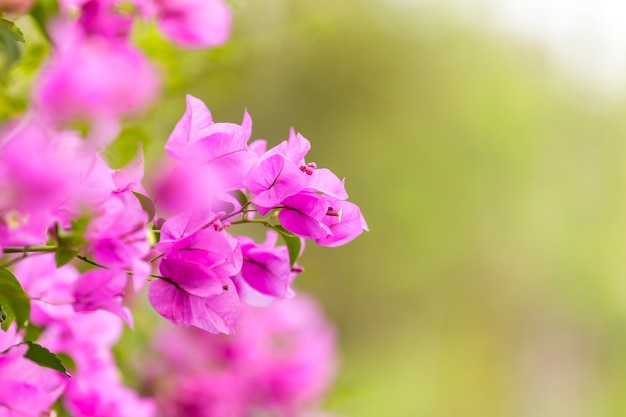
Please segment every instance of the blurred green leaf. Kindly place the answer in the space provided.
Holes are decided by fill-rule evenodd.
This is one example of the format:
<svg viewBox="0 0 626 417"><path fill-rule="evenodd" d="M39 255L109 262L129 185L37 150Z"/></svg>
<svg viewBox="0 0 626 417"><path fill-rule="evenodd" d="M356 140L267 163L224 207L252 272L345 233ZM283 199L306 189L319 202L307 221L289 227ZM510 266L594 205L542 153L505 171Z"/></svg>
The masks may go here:
<svg viewBox="0 0 626 417"><path fill-rule="evenodd" d="M11 271L4 267L0 267L0 305L5 314L1 326L2 330L6 331L12 322L16 321L18 329L23 328L26 324L30 315L30 300L17 279Z"/></svg>
<svg viewBox="0 0 626 417"><path fill-rule="evenodd" d="M139 144L146 144L150 142L150 138L144 127L135 125L125 126L115 140L107 148L104 153L104 157L111 167L117 169L124 167L130 161L137 152Z"/></svg>
<svg viewBox="0 0 626 417"><path fill-rule="evenodd" d="M243 206L248 203L248 199L246 195L241 190L237 190L230 193L241 205L242 206Z"/></svg>
<svg viewBox="0 0 626 417"><path fill-rule="evenodd" d="M23 34L19 27L13 22L5 19L0 18L0 30L6 31L15 40L19 42L26 42Z"/></svg>
<svg viewBox="0 0 626 417"><path fill-rule="evenodd" d="M147 213L150 221L155 218L156 210L153 201L148 197L142 194L133 191L133 193L139 201L141 205L143 211Z"/></svg>
<svg viewBox="0 0 626 417"><path fill-rule="evenodd" d="M8 73L9 68L13 66L17 62L18 62L21 56L21 51L18 42L24 42L24 38L22 33L14 23L5 19L0 19L0 46L5 56L3 67L0 70L0 75L5 78Z"/></svg>
<svg viewBox="0 0 626 417"><path fill-rule="evenodd" d="M84 236L85 229L89 220L87 217L83 217L78 220L72 222L72 229L69 231L65 231L57 227L57 244L58 248L55 254L55 258L57 267L60 267L68 263L82 251L88 243Z"/></svg>
<svg viewBox="0 0 626 417"><path fill-rule="evenodd" d="M58 14L59 6L57 0L37 0L33 8L31 9L30 14L33 18L41 32L49 41L50 37L47 31L47 24L50 19L54 16Z"/></svg>
<svg viewBox="0 0 626 417"><path fill-rule="evenodd" d="M285 228L279 225L271 227L275 230L280 233L284 240L286 244L289 254L290 263L290 267L293 267L299 256L301 251L302 243L301 238L285 229Z"/></svg>
<svg viewBox="0 0 626 417"><path fill-rule="evenodd" d="M33 342L28 341L23 343L28 344L28 350L25 355L26 358L44 367L59 371L69 377L72 376L67 371L62 361L53 353L46 348Z"/></svg>

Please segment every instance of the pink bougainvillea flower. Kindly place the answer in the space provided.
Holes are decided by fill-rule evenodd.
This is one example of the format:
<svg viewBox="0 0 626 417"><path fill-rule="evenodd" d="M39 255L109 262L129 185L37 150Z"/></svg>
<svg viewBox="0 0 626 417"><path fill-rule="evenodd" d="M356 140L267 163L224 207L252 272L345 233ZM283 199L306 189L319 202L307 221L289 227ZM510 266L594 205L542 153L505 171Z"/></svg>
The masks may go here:
<svg viewBox="0 0 626 417"><path fill-rule="evenodd" d="M21 261L15 266L14 273L28 295L31 299L31 310L30 321L38 326L44 326L55 321L67 319L76 314L72 305L74 301L73 291L75 282L80 274L73 265L67 264L57 269L54 253L34 255Z"/></svg>
<svg viewBox="0 0 626 417"><path fill-rule="evenodd" d="M128 277L125 271L112 269L95 269L84 273L79 278L75 284L74 291L74 296L75 300L73 304L74 308L77 312L87 312L94 311L99 309L109 311L122 319L132 327L133 323L132 316L128 308L121 304L124 296L124 291L128 281Z"/></svg>
<svg viewBox="0 0 626 417"><path fill-rule="evenodd" d="M286 246L275 246L279 235L273 231L268 231L265 243L257 244L251 239L247 237L237 237L242 248L243 264L240 273L233 277L238 292L243 302L253 305L263 306L280 299L292 297L294 293L289 286L297 274L291 270L289 255Z"/></svg>
<svg viewBox="0 0 626 417"><path fill-rule="evenodd" d="M183 164L195 167L202 166L205 171L204 175L212 178L212 182L218 183L221 190L231 191L243 188L246 175L259 156L248 149L247 144L251 134L252 122L249 115L246 111L241 125L230 123L213 123L210 112L202 102L193 96L188 95L186 111L175 127L166 144L166 150L169 156Z"/></svg>
<svg viewBox="0 0 626 417"><path fill-rule="evenodd" d="M234 284L228 279L224 285L221 294L204 297L194 295L168 280L160 279L150 283L148 291L148 298L154 309L162 316L178 326L185 327L195 326L210 333L219 333L232 334L239 315L240 302Z"/></svg>
<svg viewBox="0 0 626 417"><path fill-rule="evenodd" d="M165 150L170 157L176 160L181 160L186 152L188 145L198 140L203 137L203 131L214 124L212 118L210 111L201 100L191 95L186 95L186 109L182 117L176 124L165 145Z"/></svg>
<svg viewBox="0 0 626 417"><path fill-rule="evenodd" d="M75 417L106 417L110 416L129 417L153 417L156 411L152 400L138 397L136 393L121 384L121 379L111 349L118 341L122 333L122 323L120 319L107 312L101 310L89 312L75 312L72 316L50 322L45 328L38 341L55 353L65 353L71 356L76 366L72 373L63 396L63 405Z"/></svg>
<svg viewBox="0 0 626 417"><path fill-rule="evenodd" d="M17 417L38 416L49 410L62 393L69 378L57 371L42 366L24 357L28 347L27 345L18 345L0 355L0 405L0 416Z"/></svg>
<svg viewBox="0 0 626 417"><path fill-rule="evenodd" d="M323 195L303 192L285 199L282 203L283 208L280 212L278 217L282 226L286 229L295 234L304 238L315 239L325 237L330 233L330 229L323 222L328 210L328 203Z"/></svg>
<svg viewBox="0 0 626 417"><path fill-rule="evenodd" d="M133 280L136 284L136 289L139 290L150 272L150 265L142 259L150 252L147 230L148 216L142 209L140 204L135 195L129 192L112 194L108 200L103 204L95 217L88 225L84 236L89 243L86 249L93 254L93 259L98 263L107 267L127 269L133 272Z"/></svg>
<svg viewBox="0 0 626 417"><path fill-rule="evenodd" d="M295 195L304 188L306 179L299 167L290 160L279 154L275 154L263 159L251 169L247 181L247 186L251 193L256 195L252 198L252 202L260 206L270 208L276 207L286 198Z"/></svg>
<svg viewBox="0 0 626 417"><path fill-rule="evenodd" d="M193 417L245 417L253 415L304 416L311 412L334 378L336 364L335 351L335 331L313 299L303 295L260 309L243 305L240 319L234 335L226 337L210 335L197 329L169 328L161 332L152 343L156 355L145 367L144 379L147 387L153 394L160 409L168 415L187 415Z"/></svg>
<svg viewBox="0 0 626 417"><path fill-rule="evenodd" d="M149 300L158 313L181 327L196 326L214 333L231 333L239 312L239 299L234 285L230 278L241 270L242 262L241 248L237 240L223 231L211 228L199 230L177 241L167 243L165 247L167 251L161 261L159 271L164 278L151 283L149 289Z"/></svg>
<svg viewBox="0 0 626 417"><path fill-rule="evenodd" d="M152 188L158 215L175 215L191 209L211 209L215 211L221 210L223 201L231 203L232 198L226 193L243 188L248 172L258 158L257 154L248 149L247 144L251 134L251 119L246 112L241 125L230 123L213 123L210 112L202 102L195 97L187 96L187 109L172 132L166 144L166 151L174 161L160 170L167 173L157 178Z"/></svg>
<svg viewBox="0 0 626 417"><path fill-rule="evenodd" d="M133 18L129 15L123 15L116 10L116 6L120 3L118 0L88 0L81 5L80 16L78 20L78 24L87 36L100 36L110 39L127 40L132 28Z"/></svg>
<svg viewBox="0 0 626 417"><path fill-rule="evenodd" d="M170 39L181 46L192 48L202 48L219 46L225 43L230 35L232 18L230 9L225 0L153 0L159 27L164 34Z"/></svg>
<svg viewBox="0 0 626 417"><path fill-rule="evenodd" d="M190 262L204 267L209 274L215 278L230 277L236 274L240 271L242 263L241 249L237 240L224 231L217 231L214 229L210 228L208 229L201 229L173 244L166 253L164 259L178 260ZM167 277L176 281L176 277Z"/></svg>
<svg viewBox="0 0 626 417"><path fill-rule="evenodd" d="M353 203L336 199L329 199L329 207L327 211L327 215L322 220L325 225L330 229L330 233L325 237L317 238L316 243L323 246L336 247L348 243L365 231L369 230L366 222L360 211L359 207Z"/></svg>
<svg viewBox="0 0 626 417"><path fill-rule="evenodd" d="M324 193L326 195L337 199L344 200L348 198L345 188L344 180L340 180L333 172L325 168L320 168L313 171L311 175L307 176L305 190Z"/></svg>
<svg viewBox="0 0 626 417"><path fill-rule="evenodd" d="M64 352L70 355L78 367L78 373L84 368L89 369L92 363L105 361L112 363L114 358L111 349L118 341L122 334L124 324L119 318L104 310L98 310L89 312L76 312L72 315L49 322L37 342L54 352ZM77 375L73 373L74 378Z"/></svg>
<svg viewBox="0 0 626 417"><path fill-rule="evenodd" d="M270 153L279 153L283 155L301 168L302 171L306 173L306 166L305 157L311 147L310 141L305 138L301 134L296 132L293 128L291 128L289 134L288 140L282 142L271 150Z"/></svg>
<svg viewBox="0 0 626 417"><path fill-rule="evenodd" d="M110 170L99 156L83 141L75 133L55 130L45 124L39 119L29 116L3 133L0 143L0 245L32 245L43 244L47 239L47 231L56 222L68 227L71 220L86 214L108 198L111 192Z"/></svg>
<svg viewBox="0 0 626 417"><path fill-rule="evenodd" d="M122 385L119 374L114 364L107 361L94 361L87 367L81 368L76 377L71 380L62 401L74 417L152 417L156 415L156 408L152 399L139 397L136 392Z"/></svg>
<svg viewBox="0 0 626 417"><path fill-rule="evenodd" d="M143 149L139 144L137 153L131 161L127 165L120 169L114 170L112 178L115 192L133 191L144 195L148 194L141 184L144 174L145 169Z"/></svg>
<svg viewBox="0 0 626 417"><path fill-rule="evenodd" d="M97 138L102 146L113 139L117 122L120 117L138 113L154 101L158 95L160 82L158 74L143 54L126 42L97 36L86 36L68 23L57 26L54 37L57 45L48 63L44 67L34 91L34 99L37 110L57 124L79 120L89 120L97 130L107 133L109 137Z"/></svg>
<svg viewBox="0 0 626 417"><path fill-rule="evenodd" d="M210 209L200 206L200 207L189 209L174 216L165 221L161 227L161 234L157 249L163 253L170 251L172 246L178 241L202 229L213 225L223 213L215 213Z"/></svg>
<svg viewBox="0 0 626 417"><path fill-rule="evenodd" d="M168 385L174 388L168 392L164 392L156 399L163 416L178 416L183 414L187 417L220 417L224 416L241 417L248 415L247 406L247 398L251 396L250 388L234 375L227 373L205 374L206 373L196 374L191 373L187 375L180 373L173 376Z"/></svg>

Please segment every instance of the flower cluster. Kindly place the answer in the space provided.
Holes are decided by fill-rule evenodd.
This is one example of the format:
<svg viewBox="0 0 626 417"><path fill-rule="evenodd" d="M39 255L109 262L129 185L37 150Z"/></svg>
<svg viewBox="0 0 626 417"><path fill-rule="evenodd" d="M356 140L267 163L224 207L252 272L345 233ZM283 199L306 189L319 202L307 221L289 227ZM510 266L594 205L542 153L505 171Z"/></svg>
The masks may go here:
<svg viewBox="0 0 626 417"><path fill-rule="evenodd" d="M139 368L143 378L144 390L152 394L163 416L214 417L250 417L262 412L266 415L285 417L310 415L333 379L336 366L334 329L323 316L317 304L309 297L301 294L297 297L265 308L244 307L236 336L212 336L198 329L167 326L153 340L149 363L145 363Z"/></svg>
<svg viewBox="0 0 626 417"><path fill-rule="evenodd" d="M160 242L155 246L161 257L159 268L161 279L150 282L149 299L153 306L162 316L182 327L195 326L213 333L232 333L237 319L240 302L253 305L265 305L293 295L290 284L302 268L293 262L299 253L290 254L288 246L276 246L279 232L300 251L302 238L314 239L320 245L336 246L349 241L361 233L367 226L357 206L348 202L343 182L327 169L317 169L314 163L306 163L304 158L310 147L309 141L292 130L288 140L267 151L265 141L254 141L248 146L251 134L251 119L246 112L241 124L214 123L208 109L200 100L188 95L186 111L170 136L165 147L170 160L169 170L155 185L156 224L160 225ZM271 228L264 243L258 244L248 237L232 237L226 230L234 224L247 222L260 223Z"/></svg>
<svg viewBox="0 0 626 417"><path fill-rule="evenodd" d="M234 409L277 410L287 417L317 399L333 376L333 334L310 300L275 303L293 297L292 282L303 269L297 262L307 240L332 248L349 242L368 228L358 206L348 201L343 179L305 159L311 144L292 128L286 140L269 149L265 140L252 140L252 119L245 111L242 123L215 123L204 102L187 95L186 110L165 143L166 157L157 173L146 177L141 146L133 160L121 169L111 169L101 154L117 136L125 117L136 114L157 100L161 77L143 53L129 41L135 20L153 19L166 37L182 47L213 47L227 41L232 17L224 0L60 0L59 11L46 21L53 49L34 83L31 110L0 127L0 252L3 256L0 276L0 360L0 416L39 416L60 405L73 416L154 416L156 405L123 385L112 351L125 322L132 327L131 300L148 284L148 301L161 316L181 327L196 327L180 340L205 340L208 333L239 334L234 340L215 339L211 356L233 372L218 372L216 367L186 378L183 385L197 377L216 396L223 395L229 400L197 405L211 415L249 415ZM232 227L248 222L267 228L264 242L229 233ZM229 344L242 355L236 361L220 356L216 347ZM24 1L10 10L24 12L33 4ZM216 375L234 383L227 386L211 382ZM72 366L63 365L57 354L71 359ZM176 401L169 399L161 406L177 408ZM263 382L268 389L263 392L251 389ZM193 373L194 364L184 364L185 373ZM267 307L254 315L250 306ZM62 375L69 367L73 378ZM244 379L238 371L249 369ZM181 409L171 415L189 414Z"/></svg>
<svg viewBox="0 0 626 417"><path fill-rule="evenodd" d="M114 138L119 127L118 118L135 114L153 103L158 96L160 87L159 74L141 50L132 45L129 38L135 20L155 20L164 35L178 45L189 48L214 47L223 44L229 38L231 23L231 12L224 0L60 0L60 12L50 23L50 34L55 48L33 91L34 109L50 123L63 126L78 121L88 122L92 126L91 141L104 145Z"/></svg>

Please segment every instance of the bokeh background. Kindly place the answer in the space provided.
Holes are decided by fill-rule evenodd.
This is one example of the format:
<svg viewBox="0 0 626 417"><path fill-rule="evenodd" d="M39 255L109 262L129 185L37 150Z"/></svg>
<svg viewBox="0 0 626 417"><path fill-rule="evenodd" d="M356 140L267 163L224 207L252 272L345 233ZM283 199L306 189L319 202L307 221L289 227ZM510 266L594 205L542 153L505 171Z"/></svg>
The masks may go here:
<svg viewBox="0 0 626 417"><path fill-rule="evenodd" d="M163 101L142 119L129 126L108 154L120 164L132 155L136 141L143 141L149 161L154 162L183 108L186 92L205 100L217 121L239 121L246 107L254 121L253 136L275 144L285 139L292 125L314 144L308 159L345 177L350 199L360 205L372 230L343 248L331 249L309 246L301 263L306 269L296 286L317 296L340 331L341 373L323 408L347 417L529 417L626 416L626 116L626 107L619 81L588 73L601 61L583 33L570 47L584 46L589 55L562 62L538 41L508 30L506 14L498 14L495 1L235 0L235 35L229 45L213 51L182 51L172 48L149 27L141 28L135 36L167 75ZM119 351L131 357L145 333L127 334ZM148 328L152 315L139 316L137 329ZM566 1L552 13L567 12ZM34 44L29 59L36 61L38 53ZM509 8L509 17L521 14Z"/></svg>
<svg viewBox="0 0 626 417"><path fill-rule="evenodd" d="M155 155L183 110L184 92L205 99L217 121L239 121L246 107L254 120L253 136L275 144L285 139L291 125L314 143L308 159L345 177L350 199L360 205L372 230L345 247L330 249L309 246L301 263L307 268L296 286L317 295L339 330L342 364L339 379L324 408L350 417L561 417L626 415L626 120L622 98L565 72L555 64L550 51L501 28L489 5L425 2L244 0L236 2L236 34L229 45L217 51L180 53L148 34L143 42L171 75L164 103L150 115L148 155Z"/></svg>

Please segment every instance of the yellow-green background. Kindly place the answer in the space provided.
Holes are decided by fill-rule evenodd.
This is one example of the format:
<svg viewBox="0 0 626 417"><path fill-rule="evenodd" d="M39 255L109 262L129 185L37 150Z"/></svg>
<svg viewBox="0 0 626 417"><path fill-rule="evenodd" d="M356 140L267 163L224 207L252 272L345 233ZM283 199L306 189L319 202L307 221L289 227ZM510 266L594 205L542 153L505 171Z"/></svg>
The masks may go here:
<svg viewBox="0 0 626 417"><path fill-rule="evenodd" d="M239 121L246 106L254 121L253 136L275 144L285 139L292 125L314 144L307 159L344 177L351 200L359 204L372 230L343 248L331 249L309 245L301 263L307 271L297 279L297 287L317 295L340 331L342 371L324 409L349 417L528 417L626 416L626 107L618 101L613 107L597 108L584 96L556 83L543 55L526 45L427 8L411 14L366 0L235 0L235 34L228 46L210 52L174 50L148 27L138 31L136 38L168 75L163 101L125 135L144 140L149 160L153 161L183 109L186 92L205 100L217 121ZM111 155L129 155L132 144L117 146ZM10 102L19 109L19 85L14 85ZM127 336L120 352L132 351L134 337Z"/></svg>

